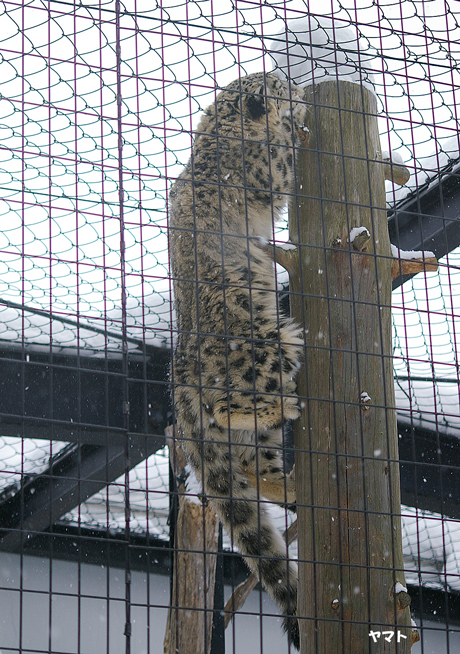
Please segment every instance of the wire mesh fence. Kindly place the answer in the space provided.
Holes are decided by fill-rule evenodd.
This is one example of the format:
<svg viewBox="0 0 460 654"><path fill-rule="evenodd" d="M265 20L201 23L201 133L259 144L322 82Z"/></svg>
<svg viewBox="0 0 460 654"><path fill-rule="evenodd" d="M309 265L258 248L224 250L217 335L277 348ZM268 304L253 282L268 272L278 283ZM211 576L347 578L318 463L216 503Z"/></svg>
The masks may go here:
<svg viewBox="0 0 460 654"><path fill-rule="evenodd" d="M281 3L225 1L70 3L34 0L1 3L0 87L0 363L3 372L0 402L0 647L1 651L85 652L199 652L294 651L297 637L282 635L283 613L308 623L346 630L355 622L371 634L358 646L341 641L343 651L372 652L386 641L393 652L406 652L412 626L399 622L397 591L408 589L421 642L413 644L413 652L456 651L460 644L460 555L458 313L460 234L458 227L460 150L457 109L460 12L454 0L308 3L298 0ZM244 604L224 604L249 573L239 554L243 552L257 575L268 566L262 530L265 511L281 534L295 523L292 501L283 486L283 507L264 501L265 470L278 446L285 451L283 469L291 470L294 455L290 423L271 447L264 439L263 414L258 406L261 341L283 356L286 337L262 331L253 299L269 277L278 324L300 298L307 303L297 378L330 376L312 362L316 352L327 351L332 363L330 404L337 413L346 402L361 415L358 441L364 438L367 416L382 408L389 435L396 415L400 465L398 469L386 434L383 447L362 442L358 454L299 448L334 461L337 471L313 482L338 493L328 507L328 519L343 525L361 513L367 530L374 514L369 487L362 511L341 505L342 464L358 461L363 477L378 458L383 476L401 475L401 506L390 490L389 520L401 525L401 538L373 569L371 540L366 542L365 580L348 598L343 576L350 563L340 550L340 581L327 598L328 617L317 607L312 615L277 606L258 585ZM339 346L310 333L309 303L319 296L333 304L331 257L344 250L349 258L354 316L361 310L357 269L353 267L351 229L363 224L359 214L387 215L391 240L401 251L416 250L437 256L439 269L393 279L391 331L395 398L391 401L382 366L375 379L385 389L386 402L360 396L344 401L337 390ZM329 198L327 154L305 126L301 142L295 132L323 109L320 93L329 85L352 84L375 101L380 150L343 155L346 115L356 113L363 124L373 111L341 108L341 127L335 133L345 191ZM345 207L346 235L324 244L313 292L306 291L307 262L297 279L289 270L290 240L304 253L311 245L292 228L297 206L320 199L315 219L326 234L327 204ZM245 552L238 538L238 502L230 502L222 542L206 540L213 528L204 513L205 495L216 509L225 478L241 460L257 491L246 507L258 529L258 546ZM205 457L194 468L170 465L171 439L165 441L165 427L177 422L181 429L185 423L200 433L200 447L213 446L212 428L216 419L233 462L212 487ZM186 584L179 567L184 545L178 513L184 497L196 506L205 530L191 551L210 550L196 569L197 606L181 594ZM363 613L351 618L347 605L371 594L370 571L389 567L395 598L386 623L373 620L373 598ZM222 282L234 252L254 266L254 248L273 255L275 243L284 253L269 275L251 282L251 272ZM364 161L362 177L375 178L390 161L382 197L360 196L346 167L349 160ZM240 82L231 91L236 118L229 137L219 93L235 81L261 72L254 105L247 100L254 91ZM294 393L282 371L281 385L264 388L264 402L282 406L280 424L287 421ZM325 563L319 554L305 556L306 533L284 548L283 567ZM315 151L322 178L322 195L300 179L301 150ZM382 313L390 304L380 294L382 256L373 228L366 248ZM290 150L296 164L295 185L276 186L276 163ZM232 426L232 407L242 392L255 399L247 413L254 427ZM190 608L203 645L180 642L179 623ZM320 95L297 102L297 86L285 86L279 96L268 83L273 73ZM234 382L231 374L243 343L252 362L250 377ZM286 102L280 119L291 131L282 145L270 120L276 103ZM363 376L361 337L371 326L354 327L355 375ZM233 323L229 297L236 287L251 303ZM300 383L298 406L310 416L318 397ZM257 233L254 206L277 219L267 233ZM299 525L312 505L318 517L324 507L314 496L297 503ZM270 171L268 177L250 178L252 150ZM373 358L389 360L381 321ZM250 443L257 463L245 460L243 431L258 433ZM243 227L237 239L228 226L238 203ZM316 567L314 588L300 591L319 602L322 573ZM204 164L198 159L205 139L218 153ZM208 316L220 308L226 327L209 328ZM227 343L219 369L217 339L207 353L210 335ZM318 638L301 652L333 651ZM173 349L188 354L187 365L171 363ZM401 166L409 172L404 184L390 181ZM210 300L202 290L207 283L224 294ZM341 429L337 417L327 426L336 442ZM199 213L214 206L213 223L201 221ZM197 269L187 275L183 263L190 254ZM177 431L186 447L197 436ZM184 389L196 392L193 400L178 400ZM205 397L223 405L223 420ZM198 320L186 316L187 301L193 305ZM176 236L194 238L180 250ZM212 362L211 377L202 366L208 356ZM227 152L239 153L231 169ZM211 124L199 123L207 109Z"/></svg>

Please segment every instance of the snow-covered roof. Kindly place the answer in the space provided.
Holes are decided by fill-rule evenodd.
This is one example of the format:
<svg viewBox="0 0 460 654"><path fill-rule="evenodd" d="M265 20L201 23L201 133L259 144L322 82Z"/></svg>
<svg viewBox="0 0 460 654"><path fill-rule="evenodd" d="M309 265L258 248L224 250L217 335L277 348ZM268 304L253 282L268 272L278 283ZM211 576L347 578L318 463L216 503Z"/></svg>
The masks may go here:
<svg viewBox="0 0 460 654"><path fill-rule="evenodd" d="M430 154L420 157L415 161L411 158L404 163L411 173L409 180L404 186L398 187L394 187L391 183L387 182L387 203L389 208L400 205L407 197L426 191L437 185L444 175L449 174L460 175L460 133L458 133L449 138L439 140L436 144L436 149Z"/></svg>
<svg viewBox="0 0 460 654"><path fill-rule="evenodd" d="M398 419L460 437L460 415L458 381L458 349L456 333L456 322L460 309L460 248L441 259L439 272L418 275L393 293L393 320L395 387ZM32 351L55 352L71 354L78 350L80 356L91 357L120 356L122 340L121 308L114 306L103 315L93 319L89 315L81 320L78 327L75 318L56 311L51 321L41 307L38 314L2 304L0 299L0 341L5 346L24 346ZM143 298L128 297L127 306L127 322L128 346L132 353L142 353L142 343L170 348L174 339L173 324L174 316L170 292L170 282L166 279L154 287L155 291ZM286 272L280 272L280 283L286 281Z"/></svg>
<svg viewBox="0 0 460 654"><path fill-rule="evenodd" d="M419 585L421 581L427 587L444 590L446 586L451 590L460 591L460 521L449 519L437 514L403 506L401 518L402 524L404 564L407 584ZM166 447L134 468L129 475L129 499L131 520L130 526L133 533L146 534L163 539L169 539L169 459ZM123 531L126 525L125 496L126 483L124 477L109 485L108 489L98 493L85 503L62 517L61 523L99 529L108 529L115 533ZM8 468L10 474L0 471L0 491L14 480L13 469L17 469L16 478L19 483L21 472L37 474L46 469L51 454L55 456L64 444L27 439L24 443L26 457L24 467L18 444L19 439L0 436L0 453L4 468ZM293 515L276 506L270 505L269 510L280 531L284 531L294 519ZM225 534L223 548L230 549L230 538ZM291 556L297 557L297 543L290 547ZM188 487L188 494L194 493L194 484Z"/></svg>
<svg viewBox="0 0 460 654"><path fill-rule="evenodd" d="M460 438L460 405L459 400L460 386L456 377L450 380L418 381L403 379L395 379L395 386L397 413L398 419L401 423L439 433Z"/></svg>
<svg viewBox="0 0 460 654"><path fill-rule="evenodd" d="M21 306L16 295L10 301L11 293L0 298L0 344L7 346L21 345L30 351L41 352L51 352L65 354L78 354L88 357L113 357L121 354L123 337L122 310L120 306L111 302L112 307L98 316L94 310L89 314L77 316L69 313L63 307L55 306L52 314L36 301ZM143 345L161 347L171 347L173 335L171 328L174 312L170 299L170 283L167 279L163 282L143 289L146 296L136 297L128 294L126 305L126 324L127 346L131 352L143 353Z"/></svg>
<svg viewBox="0 0 460 654"><path fill-rule="evenodd" d="M458 372L459 348L457 325L460 313L460 247L441 259L439 271L417 275L393 292L392 303L394 362L396 404L398 411L398 419L404 422L454 436L460 437L459 376Z"/></svg>

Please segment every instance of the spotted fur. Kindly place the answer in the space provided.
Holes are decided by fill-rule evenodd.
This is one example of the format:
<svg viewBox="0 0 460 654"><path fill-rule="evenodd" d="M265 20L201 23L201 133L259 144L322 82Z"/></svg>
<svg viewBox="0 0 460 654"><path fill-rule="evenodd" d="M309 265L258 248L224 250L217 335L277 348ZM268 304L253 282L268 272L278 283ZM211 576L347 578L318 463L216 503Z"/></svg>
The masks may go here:
<svg viewBox="0 0 460 654"><path fill-rule="evenodd" d="M172 189L170 204L170 250L178 332L172 372L178 435L212 505L252 571L256 573L285 616L285 627L294 646L299 646L296 606L297 568L287 557L286 546L259 497L278 502L295 502L293 473L285 475L281 453L284 421L298 417L294 377L298 367L301 342L298 328L290 319L279 315L274 264L260 240L273 237L273 226L293 189L295 147L298 127L303 123L304 107L296 90L272 74L254 74L237 80L224 89L206 111L197 128L192 157Z"/></svg>

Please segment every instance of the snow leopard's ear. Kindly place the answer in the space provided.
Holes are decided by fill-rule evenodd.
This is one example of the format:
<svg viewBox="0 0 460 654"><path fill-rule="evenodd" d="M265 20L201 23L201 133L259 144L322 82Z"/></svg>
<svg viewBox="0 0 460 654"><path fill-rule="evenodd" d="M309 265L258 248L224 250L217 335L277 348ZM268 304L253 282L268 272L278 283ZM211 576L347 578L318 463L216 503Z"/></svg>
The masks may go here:
<svg viewBox="0 0 460 654"><path fill-rule="evenodd" d="M243 97L243 105L245 108L246 112L252 120L258 120L264 116L267 112L266 103L266 99L264 93L263 94L264 89L262 86L256 93L246 94Z"/></svg>

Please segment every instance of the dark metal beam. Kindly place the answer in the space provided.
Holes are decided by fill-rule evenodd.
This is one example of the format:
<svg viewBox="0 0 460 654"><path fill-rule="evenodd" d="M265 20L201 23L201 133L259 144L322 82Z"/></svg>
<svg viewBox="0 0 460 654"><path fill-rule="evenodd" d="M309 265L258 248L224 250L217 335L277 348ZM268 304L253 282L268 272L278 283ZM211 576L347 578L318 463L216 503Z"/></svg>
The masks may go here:
<svg viewBox="0 0 460 654"><path fill-rule="evenodd" d="M404 423L398 423L401 491L401 499L403 504L423 510L432 512L455 519L460 519L460 444L458 438L449 436L425 429L410 426Z"/></svg>
<svg viewBox="0 0 460 654"><path fill-rule="evenodd" d="M75 423L71 426L64 422L24 417L21 421L15 416L9 416L5 414L0 414L0 436L12 436L18 438L59 441L69 443L106 446L109 441L111 445L123 446L126 438L126 432L120 429L97 427ZM143 433L129 432L128 436L134 440L155 436L151 433Z"/></svg>
<svg viewBox="0 0 460 654"><path fill-rule="evenodd" d="M129 409L129 432L143 435L163 432L166 425L169 408L168 374L170 355L168 350L158 348L145 359L135 356L128 359L128 376L123 375L121 359L99 359L81 355L47 354L5 347L0 347L0 435L100 445L106 445L107 433L111 433L111 441L123 445L125 436L124 422L123 383L127 383L130 402Z"/></svg>
<svg viewBox="0 0 460 654"><path fill-rule="evenodd" d="M30 556L47 557L67 561L83 561L89 564L125 569L126 565L126 536L123 530L104 529L97 527L78 526L64 523L56 523L51 531L42 533L24 542L23 553ZM160 539L156 536L136 533L131 533L129 543L130 568L134 570L151 572L164 575L170 575L171 569L171 555L169 541ZM242 571L238 579L243 581L247 568L241 559L241 567Z"/></svg>

